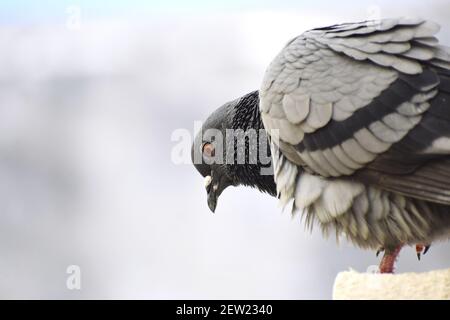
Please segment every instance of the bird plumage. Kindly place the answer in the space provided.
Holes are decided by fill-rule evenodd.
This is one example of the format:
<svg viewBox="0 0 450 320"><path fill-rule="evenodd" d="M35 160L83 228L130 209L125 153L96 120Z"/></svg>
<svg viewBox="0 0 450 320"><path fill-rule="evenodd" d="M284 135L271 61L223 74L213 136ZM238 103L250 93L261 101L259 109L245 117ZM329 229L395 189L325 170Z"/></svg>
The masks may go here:
<svg viewBox="0 0 450 320"><path fill-rule="evenodd" d="M419 19L390 19L385 20L339 25L311 30L289 42L267 69L260 92L260 109L264 124L269 133L274 129L278 130L279 143L273 146L281 151L274 158L275 180L281 201L294 200L294 212L303 212L308 223L318 222L326 234L335 229L338 235L344 234L357 245L368 248L395 247L401 244L428 243L438 238L450 237L450 99L450 56L448 48L440 45L434 35L440 29L436 24ZM291 176L296 170L295 179Z"/></svg>
<svg viewBox="0 0 450 320"><path fill-rule="evenodd" d="M326 235L335 232L337 237L343 235L360 247L376 249L381 247L392 251L404 244L430 244L433 240L450 238L450 50L439 43L435 35L439 29L437 24L420 19L401 18L342 24L308 31L290 41L272 62L266 71L259 93L254 92L223 106L227 111L216 112L205 123L204 128L240 128L244 130L265 128L270 137L273 175L263 178L258 175L261 164L251 167L248 163L226 166L227 185L250 185L278 196L283 206L293 200L293 213L300 213L311 227L316 221ZM195 164L204 177L210 172L214 179L218 167Z"/></svg>

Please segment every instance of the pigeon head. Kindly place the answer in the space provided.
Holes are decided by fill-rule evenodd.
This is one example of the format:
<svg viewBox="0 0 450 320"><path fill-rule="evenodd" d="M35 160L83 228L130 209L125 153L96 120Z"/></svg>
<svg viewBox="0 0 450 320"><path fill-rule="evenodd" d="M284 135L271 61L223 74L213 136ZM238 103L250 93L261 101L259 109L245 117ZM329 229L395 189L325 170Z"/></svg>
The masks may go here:
<svg viewBox="0 0 450 320"><path fill-rule="evenodd" d="M191 155L194 166L204 178L208 205L213 213L216 209L218 198L227 187L242 185L254 187L272 195L276 195L276 188L273 177L273 171L271 167L271 155L267 136L260 117L258 91L254 91L240 98L225 104L212 113L204 123L201 130L197 135L192 146Z"/></svg>

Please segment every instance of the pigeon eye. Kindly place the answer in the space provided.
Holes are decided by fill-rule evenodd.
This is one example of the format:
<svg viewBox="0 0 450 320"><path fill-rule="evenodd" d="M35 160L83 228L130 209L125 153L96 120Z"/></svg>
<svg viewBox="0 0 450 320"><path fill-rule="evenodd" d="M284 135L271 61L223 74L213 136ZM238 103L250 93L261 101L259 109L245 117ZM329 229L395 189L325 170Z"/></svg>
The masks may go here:
<svg viewBox="0 0 450 320"><path fill-rule="evenodd" d="M214 157L215 155L215 149L212 143L206 142L208 143L204 143L202 149L202 154L208 157Z"/></svg>

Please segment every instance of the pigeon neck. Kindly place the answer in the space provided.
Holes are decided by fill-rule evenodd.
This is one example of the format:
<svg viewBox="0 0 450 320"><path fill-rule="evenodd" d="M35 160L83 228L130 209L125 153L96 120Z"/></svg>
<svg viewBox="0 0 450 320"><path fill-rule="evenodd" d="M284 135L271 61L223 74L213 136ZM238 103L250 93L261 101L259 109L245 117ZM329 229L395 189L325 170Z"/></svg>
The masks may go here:
<svg viewBox="0 0 450 320"><path fill-rule="evenodd" d="M247 133L250 129L254 131L257 137L257 141L256 146L253 146L251 153L256 151L257 159L256 163L249 161L250 149L248 140L246 140L245 147L245 164L234 164L231 169L233 171L233 175L236 179L235 183L258 188L261 192L266 192L274 196L276 195L276 187L273 176L273 171L271 168L271 155L270 148L266 133L262 121L259 110L259 95L257 90L246 95L240 99L234 108L232 122L232 126L235 130L240 129ZM237 146L236 143L234 147L237 155ZM263 145L265 149L260 149ZM264 161L262 161L262 156L264 156Z"/></svg>

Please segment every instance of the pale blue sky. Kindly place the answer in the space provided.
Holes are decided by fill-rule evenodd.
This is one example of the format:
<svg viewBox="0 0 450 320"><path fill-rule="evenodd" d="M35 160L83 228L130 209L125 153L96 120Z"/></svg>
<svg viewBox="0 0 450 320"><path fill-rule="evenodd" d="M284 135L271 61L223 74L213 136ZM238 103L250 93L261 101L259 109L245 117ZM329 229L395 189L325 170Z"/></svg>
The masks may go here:
<svg viewBox="0 0 450 320"><path fill-rule="evenodd" d="M394 3L389 0L376 0L346 1L318 0L314 1L276 0L238 0L218 1L196 0L187 1L177 0L153 0L149 1L141 0L113 0L109 1L103 0L44 0L40 1L26 0L0 0L0 23L48 23L64 21L66 14L66 9L73 5L81 7L84 16L92 19L105 18L126 18L144 17L152 14L167 13L182 13L186 14L195 13L230 12L278 10L291 12L314 11L326 13L348 11L366 8L372 6L378 6L387 11L394 6L398 8L404 7L406 11L411 5L419 5L423 1L413 0L399 0ZM427 7L435 4L441 7L446 4L447 0L433 0L423 4Z"/></svg>

